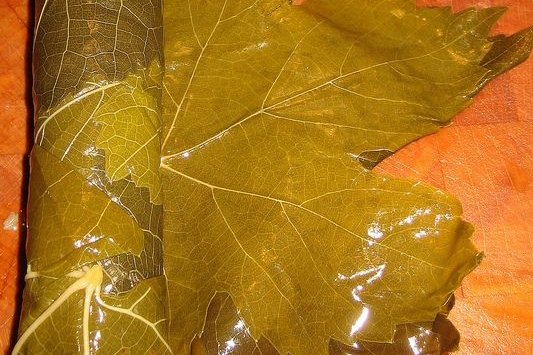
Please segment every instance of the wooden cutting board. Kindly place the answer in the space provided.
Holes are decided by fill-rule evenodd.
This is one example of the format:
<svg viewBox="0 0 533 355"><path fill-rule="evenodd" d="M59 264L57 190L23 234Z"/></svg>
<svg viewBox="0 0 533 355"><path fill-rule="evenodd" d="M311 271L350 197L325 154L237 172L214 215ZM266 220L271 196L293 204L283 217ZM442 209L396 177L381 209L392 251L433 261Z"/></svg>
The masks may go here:
<svg viewBox="0 0 533 355"><path fill-rule="evenodd" d="M533 59L495 80L478 95L473 105L455 119L454 124L436 134L413 143L382 163L376 170L386 174L420 180L443 189L458 197L463 204L465 218L476 226L474 240L478 247L486 253L486 258L479 268L465 280L457 294L458 301L451 317L463 335L460 354L533 354L533 184L530 179L533 175L533 116ZM24 175L28 145L28 121L31 123L28 50L31 6L27 0L0 0L0 223L12 212L22 211ZM7 352L14 335L20 296L21 277L24 273L21 232L9 232L0 228L0 352ZM493 34L508 33L533 25L533 0L418 0L421 5L451 5L456 11L472 5L485 6L508 6L509 10L496 27Z"/></svg>

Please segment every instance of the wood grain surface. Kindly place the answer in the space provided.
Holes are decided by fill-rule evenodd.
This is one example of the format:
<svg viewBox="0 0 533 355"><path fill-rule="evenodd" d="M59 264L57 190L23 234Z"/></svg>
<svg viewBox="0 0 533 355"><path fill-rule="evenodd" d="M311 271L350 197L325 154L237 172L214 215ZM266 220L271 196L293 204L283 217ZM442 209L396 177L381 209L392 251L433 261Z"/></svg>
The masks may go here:
<svg viewBox="0 0 533 355"><path fill-rule="evenodd" d="M476 225L475 244L487 254L485 260L475 272L466 278L457 295L459 300L450 316L463 335L459 354L533 354L533 282L532 255L533 247L533 155L531 142L533 138L533 61L530 59L519 67L495 80L480 93L472 106L456 118L453 124L436 134L424 138L408 146L378 166L377 170L385 174L420 180L445 190L457 197L464 205L464 218ZM26 0L0 0L0 223L12 212L23 211L25 171L31 118L31 87L28 49L30 30L33 26L31 4ZM24 272L23 248L24 228L16 232L0 230L0 352L7 354L14 338L21 288L21 278ZM434 5L451 6L458 11L469 6L507 6L509 9L494 30L493 34L508 33L533 25L533 0L419 0L419 5Z"/></svg>

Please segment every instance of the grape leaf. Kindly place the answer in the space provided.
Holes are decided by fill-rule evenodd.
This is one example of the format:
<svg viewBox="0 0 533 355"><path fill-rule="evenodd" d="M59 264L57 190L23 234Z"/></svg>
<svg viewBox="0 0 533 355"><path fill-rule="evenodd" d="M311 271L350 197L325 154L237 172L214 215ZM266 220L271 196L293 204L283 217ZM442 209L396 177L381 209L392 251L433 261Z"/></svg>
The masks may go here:
<svg viewBox="0 0 533 355"><path fill-rule="evenodd" d="M280 355L268 340L262 337L256 341L251 335L245 321L239 313L228 294L224 293L218 293L213 298L210 303L202 331L201 336L194 339L191 348L191 355L228 353L237 354L265 354ZM344 354L409 354L413 353L424 354L440 354L455 350L459 339L458 332L450 321L443 314L439 314L433 323L405 324L396 326L393 342L389 343L366 342L360 341L349 346L332 339L329 345L329 355Z"/></svg>
<svg viewBox="0 0 533 355"><path fill-rule="evenodd" d="M470 242L472 227L461 219L460 203L445 193L419 183L381 176L370 171L378 162L406 144L446 125L490 79L526 59L531 49L533 36L531 28L509 37L487 37L503 9L467 10L454 15L449 8L417 8L412 0L308 1L298 8L283 0L166 1L163 8L158 0L108 2L44 0L37 5L34 51L35 145L33 150L29 208L28 269L20 334L14 353L61 352L206 353L267 353L320 354L356 351L359 344L369 351L403 351L411 338L433 351L440 348L438 334L449 336L450 349L457 344L453 327L439 318L449 311L447 302L464 277L478 264L482 256Z"/></svg>
<svg viewBox="0 0 533 355"><path fill-rule="evenodd" d="M502 39L494 47L486 35L503 9L468 10L454 16L449 9L420 9L411 1L307 1L301 9L276 1L237 1L168 3L165 12L165 105L162 167L165 199L165 263L169 285L171 319L183 320L170 326L176 348L184 352L193 336L200 331L209 302L218 291L230 294L253 339L266 338L282 353L325 353L330 337L348 344L358 340L390 342L396 325L433 320L450 294L481 258L469 240L471 228L461 220L459 203L443 193L420 184L377 176L367 170L381 159L414 139L437 130L467 105L483 84L503 69L522 61L529 51L531 31Z"/></svg>
<svg viewBox="0 0 533 355"><path fill-rule="evenodd" d="M160 1L147 1L99 3L73 0L62 2L47 0L36 4L37 10L34 49L35 146L32 150L27 255L28 267L19 339L12 353L87 353L154 352L160 354L172 352L167 342L166 281L163 271L161 181L159 172L161 116L162 21Z"/></svg>

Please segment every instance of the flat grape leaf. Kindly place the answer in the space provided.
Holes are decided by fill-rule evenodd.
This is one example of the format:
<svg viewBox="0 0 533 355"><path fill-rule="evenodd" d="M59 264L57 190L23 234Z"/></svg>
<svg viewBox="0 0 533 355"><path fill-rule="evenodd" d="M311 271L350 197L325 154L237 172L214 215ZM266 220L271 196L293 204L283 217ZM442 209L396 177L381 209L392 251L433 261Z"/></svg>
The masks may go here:
<svg viewBox="0 0 533 355"><path fill-rule="evenodd" d="M504 10L500 9L467 10L454 15L449 8L421 9L409 0L373 1L306 1L303 7L293 7L285 1L225 1L207 2L191 0L164 3L165 59L162 172L164 184L164 233L165 265L169 284L170 320L171 343L181 354L201 331L210 301L221 291L231 296L253 339L267 338L280 353L326 353L330 337L350 345L356 341L391 342L397 325L416 322L432 322L462 278L478 264L481 256L470 243L471 227L460 219L461 210L457 201L442 192L420 184L378 176L367 170L381 159L411 141L438 129L469 104L473 95L492 77L526 58L531 46L531 29L509 38L488 39L488 31Z"/></svg>
<svg viewBox="0 0 533 355"><path fill-rule="evenodd" d="M279 353L266 338L255 340L250 334L247 324L233 303L230 296L225 293L218 293L213 298L210 303L202 331L200 336L194 339L191 348L191 355L214 354L264 354L279 355ZM455 350L459 339L457 330L444 314L439 314L434 322L397 325L392 343L357 342L349 346L332 339L329 345L329 355L341 354L345 355L354 354L419 354L430 355L446 353Z"/></svg>

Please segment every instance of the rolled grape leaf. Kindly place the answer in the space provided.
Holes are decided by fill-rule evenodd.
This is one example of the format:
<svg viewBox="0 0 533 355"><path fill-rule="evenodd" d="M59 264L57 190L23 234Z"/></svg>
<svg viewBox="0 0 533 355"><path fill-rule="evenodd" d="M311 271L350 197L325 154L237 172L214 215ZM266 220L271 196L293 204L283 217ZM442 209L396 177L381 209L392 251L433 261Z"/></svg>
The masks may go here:
<svg viewBox="0 0 533 355"><path fill-rule="evenodd" d="M38 3L33 56L35 113L35 143L31 157L27 258L28 264L19 339L12 353L32 354L101 353L106 354L130 351L137 353L171 353L167 337L167 300L166 281L163 271L162 220L163 216L161 176L159 172L161 119L161 96L163 65L161 4L157 1L97 2L48 0Z"/></svg>
<svg viewBox="0 0 533 355"><path fill-rule="evenodd" d="M281 0L168 1L148 0L125 1L48 0L37 2L34 52L35 144L32 152L29 205L28 264L21 325L14 353L85 353L267 354L408 353L415 346L429 354L456 348L458 336L445 317L450 296L482 257L469 240L473 228L461 219L460 203L443 192L419 183L376 175L371 168L405 144L441 128L470 103L475 93L491 78L528 58L533 39L531 28L509 37L487 37L503 9L467 10L454 15L448 8L417 8L414 1L308 0L300 7Z"/></svg>

